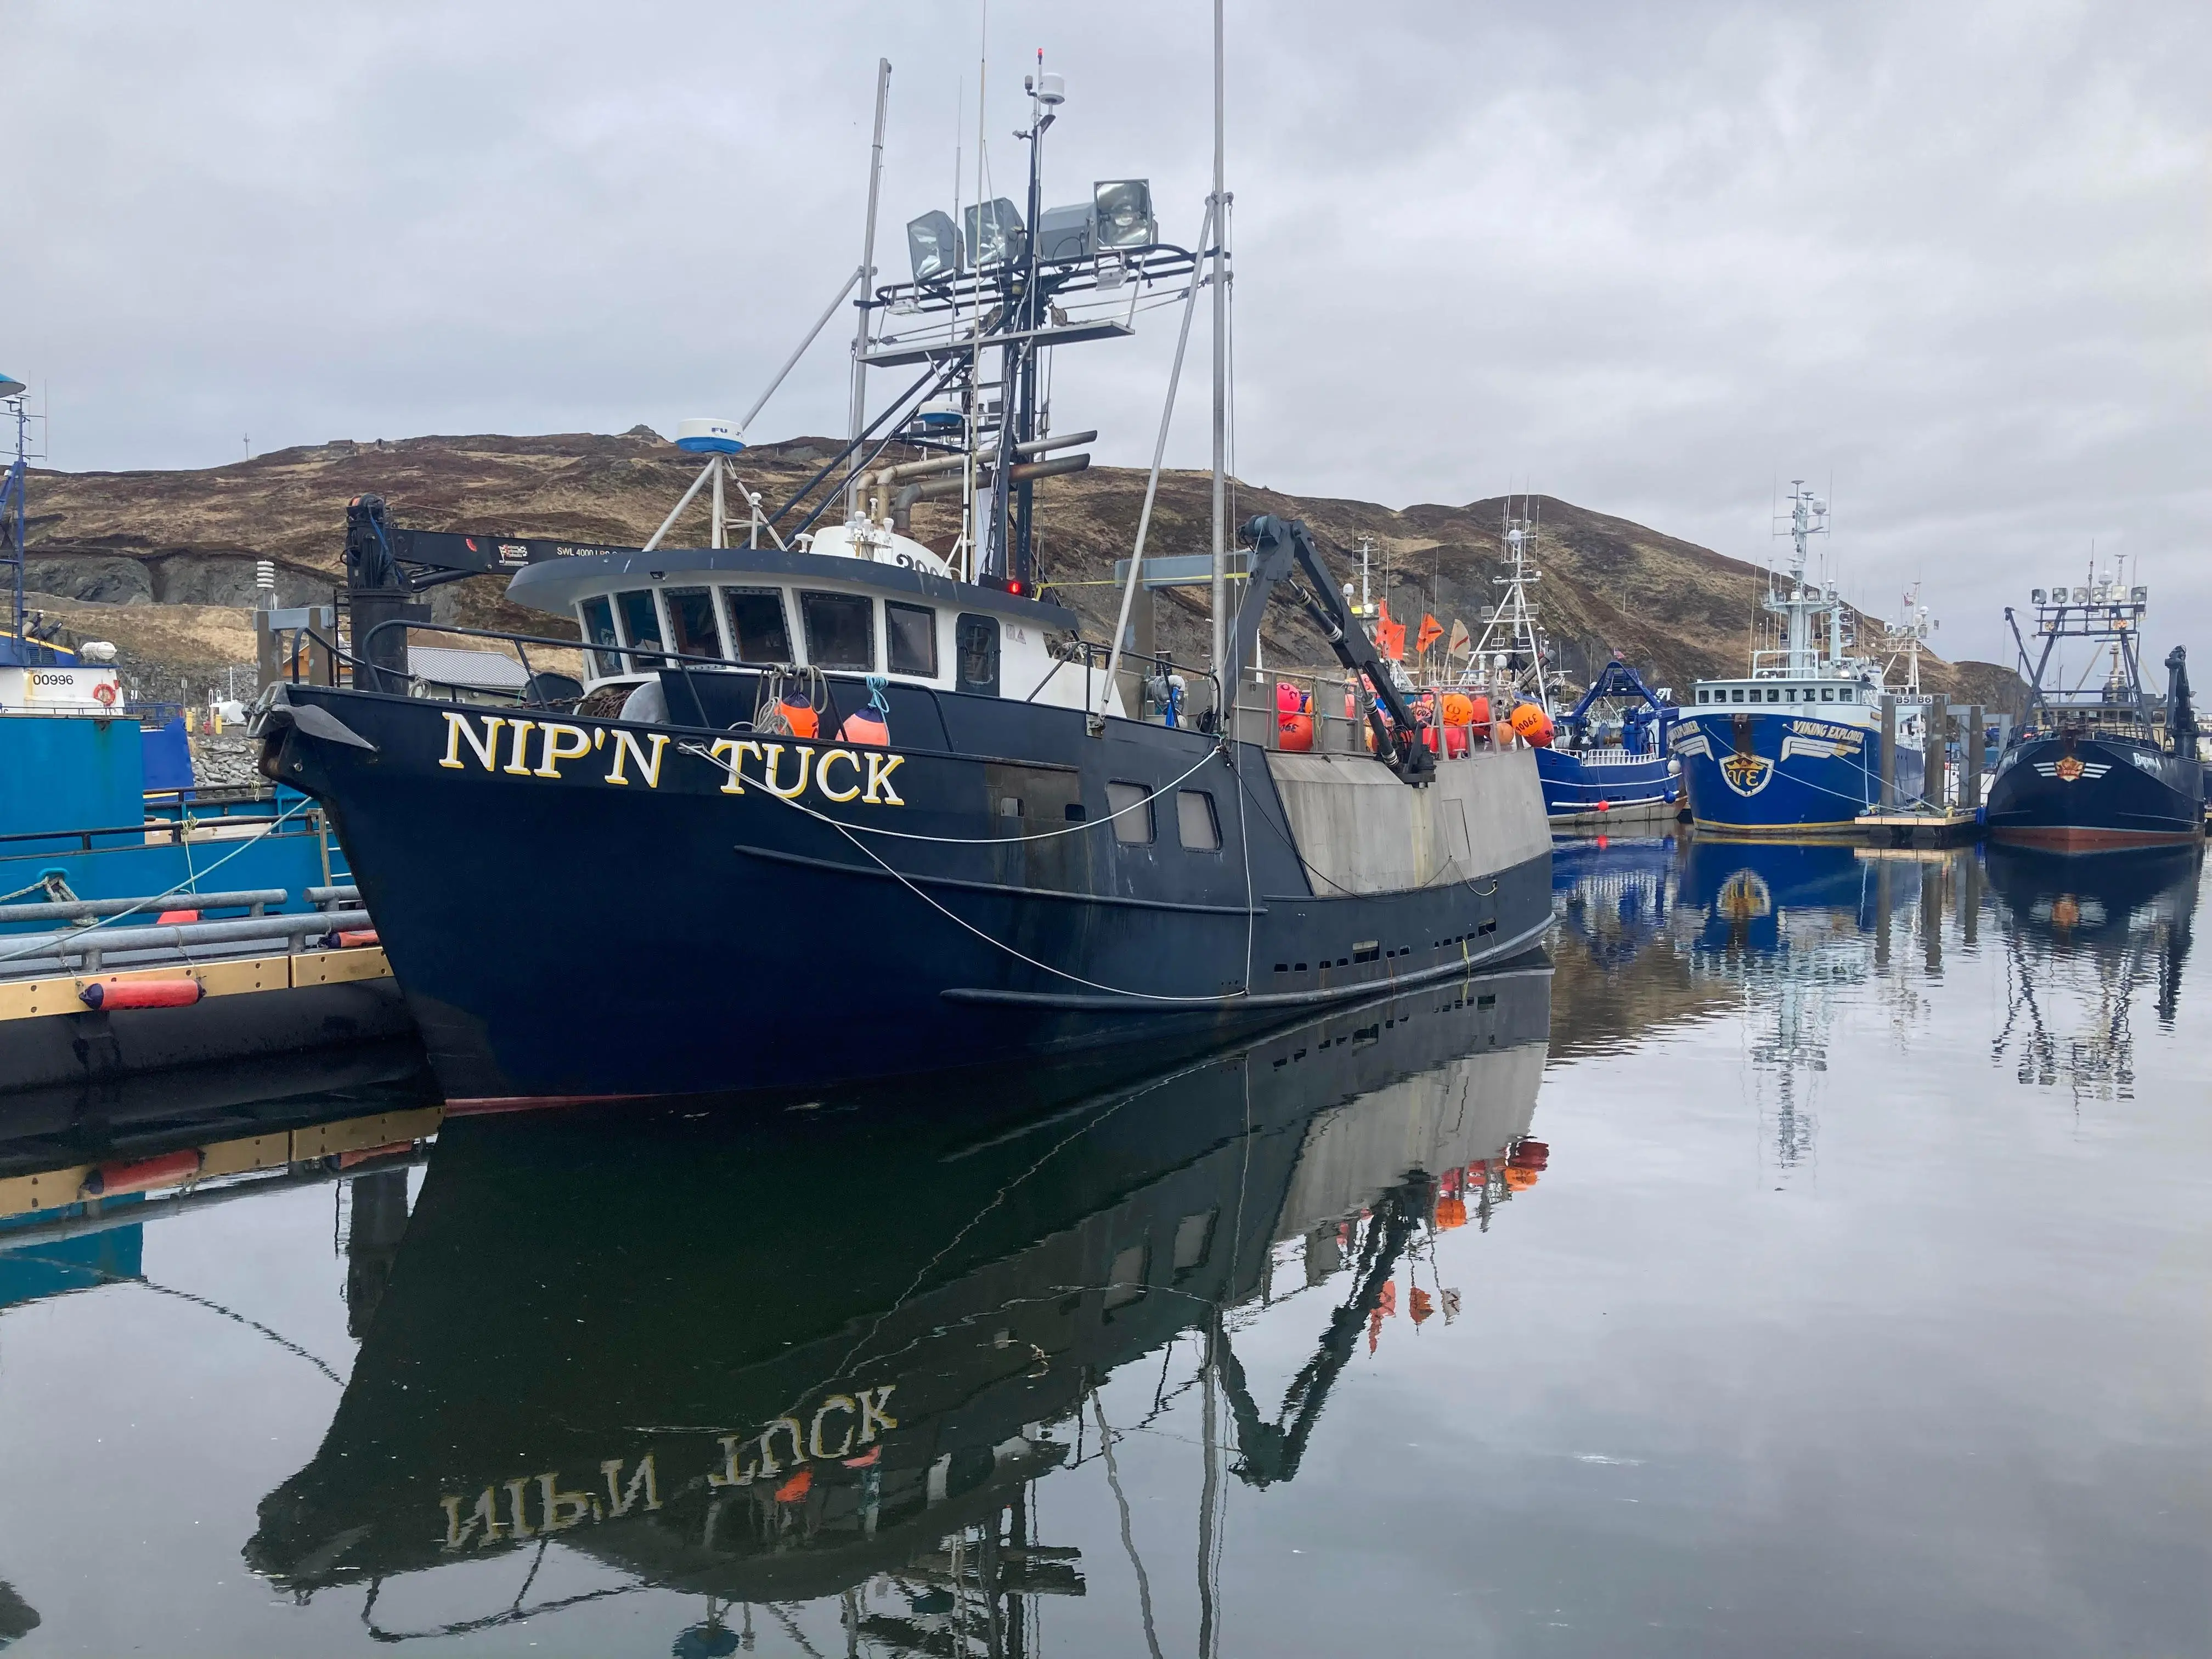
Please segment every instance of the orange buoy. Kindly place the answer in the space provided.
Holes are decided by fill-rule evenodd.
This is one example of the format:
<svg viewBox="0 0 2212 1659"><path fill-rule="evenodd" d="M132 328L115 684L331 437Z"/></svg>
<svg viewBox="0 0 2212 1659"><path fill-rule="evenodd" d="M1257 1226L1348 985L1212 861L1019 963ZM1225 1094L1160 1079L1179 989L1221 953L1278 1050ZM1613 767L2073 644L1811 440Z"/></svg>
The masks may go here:
<svg viewBox="0 0 2212 1659"><path fill-rule="evenodd" d="M778 708L793 736L806 738L817 738L819 728L819 714L810 702L786 700L779 702Z"/></svg>
<svg viewBox="0 0 2212 1659"><path fill-rule="evenodd" d="M90 1009L145 1008L193 1006L205 994L203 984L194 978L91 983L79 992L80 1000Z"/></svg>
<svg viewBox="0 0 2212 1659"><path fill-rule="evenodd" d="M879 712L871 707L857 711L844 720L839 731L840 740L850 744L883 747L889 744L888 725Z"/></svg>
<svg viewBox="0 0 2212 1659"><path fill-rule="evenodd" d="M377 931L373 928L334 931L326 937L325 945L330 948L357 948L377 945L380 942Z"/></svg>
<svg viewBox="0 0 2212 1659"><path fill-rule="evenodd" d="M1279 681L1276 690L1278 713L1286 715L1302 713L1304 706L1303 695L1297 686L1289 681Z"/></svg>
<svg viewBox="0 0 2212 1659"><path fill-rule="evenodd" d="M1507 720L1516 733L1533 747L1549 747L1553 735L1553 721L1537 706L1528 702L1515 706Z"/></svg>
<svg viewBox="0 0 2212 1659"><path fill-rule="evenodd" d="M110 1195L145 1190L187 1180L199 1172L203 1165L203 1153L195 1147L133 1162L112 1162L96 1166L84 1179L82 1190L89 1196Z"/></svg>
<svg viewBox="0 0 2212 1659"><path fill-rule="evenodd" d="M1311 752L1314 744L1315 729L1312 716L1303 713L1281 714L1279 718L1278 747L1282 751L1297 753Z"/></svg>
<svg viewBox="0 0 2212 1659"><path fill-rule="evenodd" d="M1505 1185L1511 1191L1522 1191L1538 1183L1539 1175L1537 1170L1519 1166L1509 1166L1504 1172Z"/></svg>
<svg viewBox="0 0 2212 1659"><path fill-rule="evenodd" d="M1445 754L1447 757L1463 757L1469 753L1471 745L1468 728L1464 725L1449 725L1444 729Z"/></svg>
<svg viewBox="0 0 2212 1659"><path fill-rule="evenodd" d="M869 691L868 703L842 721L839 734L842 740L857 744L885 748L889 744L889 706L887 697L888 679L886 676L871 675L866 682Z"/></svg>
<svg viewBox="0 0 2212 1659"><path fill-rule="evenodd" d="M1461 692L1449 692L1443 697L1442 704L1442 717L1447 726L1465 727L1474 719L1474 700Z"/></svg>

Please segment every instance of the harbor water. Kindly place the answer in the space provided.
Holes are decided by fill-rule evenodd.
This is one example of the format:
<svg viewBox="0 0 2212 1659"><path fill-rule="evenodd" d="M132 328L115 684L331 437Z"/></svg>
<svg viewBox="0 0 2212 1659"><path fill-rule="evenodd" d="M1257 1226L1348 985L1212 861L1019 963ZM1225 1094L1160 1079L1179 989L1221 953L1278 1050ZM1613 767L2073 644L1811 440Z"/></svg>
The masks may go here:
<svg viewBox="0 0 2212 1659"><path fill-rule="evenodd" d="M0 1645L28 1655L809 1654L2187 1655L2211 1650L2212 1018L2190 943L2202 906L2197 848L2086 859L1990 847L1918 854L1665 838L1559 843L1549 952L1207 1053L1148 1055L774 1102L447 1116L408 1073L289 1080L288 1120L374 1113L436 1131L299 1165L303 1176L28 1208L0 1224ZM214 1142L252 1133L254 1112L204 1086L200 1107L136 1104L131 1133ZM82 1162L91 1123L0 1122L10 1171Z"/></svg>

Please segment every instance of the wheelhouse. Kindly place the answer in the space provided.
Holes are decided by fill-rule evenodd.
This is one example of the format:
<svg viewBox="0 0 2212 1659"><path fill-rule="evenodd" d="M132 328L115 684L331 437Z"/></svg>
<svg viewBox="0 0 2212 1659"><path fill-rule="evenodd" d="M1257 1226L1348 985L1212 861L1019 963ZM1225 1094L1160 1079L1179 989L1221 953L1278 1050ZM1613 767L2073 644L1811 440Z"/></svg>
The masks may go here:
<svg viewBox="0 0 2212 1659"><path fill-rule="evenodd" d="M895 536L896 561L836 552L693 549L597 554L540 563L519 573L509 592L516 602L574 618L582 633L586 692L656 680L667 653L727 661L732 667L813 669L831 676L882 676L891 682L1079 709L1098 693L1075 645L1077 617L1058 605L957 580L928 549Z"/></svg>
<svg viewBox="0 0 2212 1659"><path fill-rule="evenodd" d="M1878 700L1875 689L1863 682L1832 680L1796 681L1753 679L1739 681L1698 683L1694 692L1695 705L1762 706L1773 705L1802 708L1807 705L1866 704Z"/></svg>

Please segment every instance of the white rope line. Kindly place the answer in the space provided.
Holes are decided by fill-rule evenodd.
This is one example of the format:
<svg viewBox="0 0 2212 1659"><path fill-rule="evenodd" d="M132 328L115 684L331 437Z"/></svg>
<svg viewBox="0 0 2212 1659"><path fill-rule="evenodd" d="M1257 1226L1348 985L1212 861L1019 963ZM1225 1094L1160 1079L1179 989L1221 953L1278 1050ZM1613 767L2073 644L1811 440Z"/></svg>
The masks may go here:
<svg viewBox="0 0 2212 1659"><path fill-rule="evenodd" d="M847 825L766 790L782 805L836 829L863 854L929 907L981 941L1042 972L1078 985L1111 994L1157 1002L1177 1004L1216 1004L1251 996L1249 957L1245 987L1234 993L1210 995L1167 995L1111 986L1061 970L1030 957L987 933L934 900L902 872L889 865L857 838ZM707 756L734 778L742 778L741 769ZM1248 954L1251 926L1251 908L1248 892ZM1079 899L1085 895L1069 895Z"/></svg>
<svg viewBox="0 0 2212 1659"><path fill-rule="evenodd" d="M1849 802L1858 802L1862 812L1880 810L1882 805L1880 800L1864 801L1858 795L1850 794L1810 780L1786 774L1799 787L1829 794ZM1919 806L1934 807L1935 803L1926 793L1926 781L1924 771L1921 792L1906 797L1896 804L1899 808ZM1869 784L1877 783L1877 776L1868 766L1863 754L1853 763ZM1720 759L1709 751L1707 757L1717 766L1721 764ZM1911 751L1900 744L1896 750L1899 755ZM1778 759L1773 764L1778 771L1782 763Z"/></svg>
<svg viewBox="0 0 2212 1659"><path fill-rule="evenodd" d="M79 939L104 927L159 905L162 900L193 892L198 880L238 856L276 830L280 825L311 804L304 796L301 801L281 813L264 828L246 838L235 848L195 876L188 876L186 882L134 904L131 909L96 921L72 937ZM0 953L0 963L27 954L33 947L27 946Z"/></svg>
<svg viewBox="0 0 2212 1659"><path fill-rule="evenodd" d="M941 844L963 845L1014 844L1078 834L1103 826L1121 817L1149 807L1152 801L1194 775L1214 758L1218 751L1210 748L1192 768L1140 800L1096 820L1086 820L1061 829L1026 835L979 837L939 836L866 825L846 825L769 787L768 792L799 811L824 823L882 836ZM707 761L740 783L746 781L736 764L721 759L696 744L679 743L678 750Z"/></svg>

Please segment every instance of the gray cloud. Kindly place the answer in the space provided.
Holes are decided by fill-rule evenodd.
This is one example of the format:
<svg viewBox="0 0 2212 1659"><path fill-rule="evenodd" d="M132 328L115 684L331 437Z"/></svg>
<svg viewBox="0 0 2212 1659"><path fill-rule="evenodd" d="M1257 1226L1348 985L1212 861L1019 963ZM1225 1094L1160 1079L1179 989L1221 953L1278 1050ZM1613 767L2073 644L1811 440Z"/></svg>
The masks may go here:
<svg viewBox="0 0 2212 1659"><path fill-rule="evenodd" d="M1525 483L1759 559L1777 480L1835 481L1833 558L1854 598L1881 612L1923 577L1949 654L2000 654L1999 605L2102 553L2130 553L2162 594L2156 638L2204 637L2212 331L2212 121L2199 84L2212 13L2170 4L1322 6L1231 0L1231 164L1237 203L1239 470L1267 484L1388 501L1462 501ZM9 54L24 164L11 182L0 365L52 392L54 460L69 468L216 465L253 447L430 431L609 429L744 407L856 258L874 58L896 64L884 211L891 270L904 218L952 198L956 136L973 180L979 10L974 4L764 8L46 4L15 8ZM1189 3L990 9L989 161L999 188L1018 196L1019 78L1037 45L1069 78L1072 99L1049 142L1050 196L1079 198L1093 178L1148 173L1170 235L1196 236L1210 159L1206 8ZM1103 426L1103 459L1146 456L1173 331L1160 313L1139 341L1071 355L1056 376L1059 423ZM763 434L842 426L840 354L822 346L761 422ZM1191 384L1170 459L1203 463L1204 391Z"/></svg>

